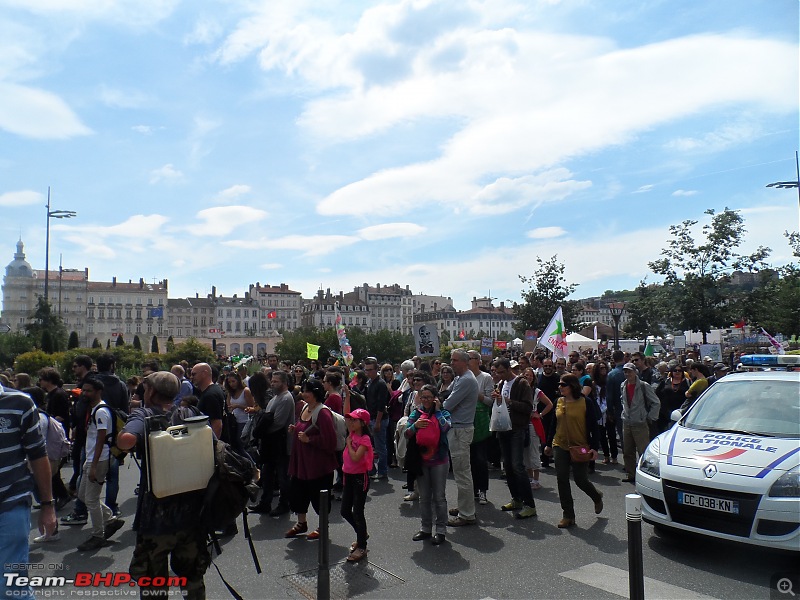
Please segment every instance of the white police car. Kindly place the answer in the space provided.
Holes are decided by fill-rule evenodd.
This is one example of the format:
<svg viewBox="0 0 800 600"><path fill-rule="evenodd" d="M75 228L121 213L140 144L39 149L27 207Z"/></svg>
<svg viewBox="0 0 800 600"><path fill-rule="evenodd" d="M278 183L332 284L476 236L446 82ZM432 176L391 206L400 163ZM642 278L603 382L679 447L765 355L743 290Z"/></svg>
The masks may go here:
<svg viewBox="0 0 800 600"><path fill-rule="evenodd" d="M729 374L712 385L671 429L655 438L641 457L637 467L636 488L642 499L642 518L655 526L680 529L719 538L774 548L800 551L800 372L767 371Z"/></svg>

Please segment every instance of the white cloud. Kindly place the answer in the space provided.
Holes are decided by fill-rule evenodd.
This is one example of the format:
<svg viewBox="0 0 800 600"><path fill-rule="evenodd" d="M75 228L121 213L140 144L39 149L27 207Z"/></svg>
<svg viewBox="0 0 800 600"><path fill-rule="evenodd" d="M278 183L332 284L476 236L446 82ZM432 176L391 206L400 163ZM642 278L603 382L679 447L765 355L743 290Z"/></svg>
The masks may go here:
<svg viewBox="0 0 800 600"><path fill-rule="evenodd" d="M149 182L155 184L161 182L173 183L182 180L184 176L182 172L178 170L170 163L168 163L157 169L151 170Z"/></svg>
<svg viewBox="0 0 800 600"><path fill-rule="evenodd" d="M151 102L146 94L137 90L124 90L112 88L101 84L99 92L99 98L105 105L116 108L131 109L141 108Z"/></svg>
<svg viewBox="0 0 800 600"><path fill-rule="evenodd" d="M501 177L492 183L485 186L472 196L472 201L469 206L469 210L476 214L502 214L512 212L526 206L538 207L545 202L562 200L574 192L586 189L592 185L590 181L564 180L572 175L565 169L559 169L536 175L532 175L516 178Z"/></svg>
<svg viewBox="0 0 800 600"><path fill-rule="evenodd" d="M165 127L161 127L146 125L136 125L131 127L132 130L137 132L143 135L150 135L158 130L163 130Z"/></svg>
<svg viewBox="0 0 800 600"><path fill-rule="evenodd" d="M633 192L632 193L636 194L649 192L653 190L655 186L652 184L649 184L641 186Z"/></svg>
<svg viewBox="0 0 800 600"><path fill-rule="evenodd" d="M251 186L243 184L236 184L218 192L218 199L229 201L234 201L239 198L239 196L245 195L251 191Z"/></svg>
<svg viewBox="0 0 800 600"><path fill-rule="evenodd" d="M211 150L207 142L207 136L223 124L218 120L201 115L198 115L194 117L192 129L190 133L188 141L190 145L190 156L192 161L196 162L209 154Z"/></svg>
<svg viewBox="0 0 800 600"><path fill-rule="evenodd" d="M695 195L699 192L696 190L688 190L678 189L671 194L672 196L681 197L686 197Z"/></svg>
<svg viewBox="0 0 800 600"><path fill-rule="evenodd" d="M715 153L726 149L732 146L749 143L761 135L761 127L756 124L748 122L741 122L732 124L727 124L698 138L681 137L670 141L664 146L669 150L684 153Z"/></svg>
<svg viewBox="0 0 800 600"><path fill-rule="evenodd" d="M202 17L196 22L192 31L183 37L183 43L186 45L192 45L199 44L204 45L209 44L219 38L223 31L222 26L215 20L206 17Z"/></svg>
<svg viewBox="0 0 800 600"><path fill-rule="evenodd" d="M249 240L230 240L222 242L225 246L255 250L288 250L302 252L303 256L310 257L317 257L336 252L359 241L359 237L340 235L289 235L271 239L265 238Z"/></svg>
<svg viewBox="0 0 800 600"><path fill-rule="evenodd" d="M177 5L180 0L29 0L2 0L2 4L29 11L36 14L61 18L70 17L84 19L111 20L130 26L145 26L159 21L169 16Z"/></svg>
<svg viewBox="0 0 800 600"><path fill-rule="evenodd" d="M363 228L357 231L357 235L363 240L372 241L401 237L411 237L419 235L427 231L427 228L413 223L401 223L389 223L373 226Z"/></svg>
<svg viewBox="0 0 800 600"><path fill-rule="evenodd" d="M207 236L220 237L228 235L245 224L249 225L261 221L269 215L266 211L246 206L220 206L202 210L197 213L197 219L202 222L185 228L196 236Z"/></svg>
<svg viewBox="0 0 800 600"><path fill-rule="evenodd" d="M283 267L283 265L279 263L265 263L258 266L262 269L267 270L274 270L279 269Z"/></svg>
<svg viewBox="0 0 800 600"><path fill-rule="evenodd" d="M45 196L41 193L30 190L19 190L0 194L0 206L5 207L12 207L32 205L40 203L45 204Z"/></svg>
<svg viewBox="0 0 800 600"><path fill-rule="evenodd" d="M109 225L74 223L64 223L51 226L52 230L86 234L84 237L106 238L129 238L133 240L157 238L163 235L161 229L170 219L166 216L157 214L145 215L133 215L121 223L114 225Z"/></svg>
<svg viewBox="0 0 800 600"><path fill-rule="evenodd" d="M17 135L38 139L65 139L92 133L90 129L83 124L78 117L61 98L47 91L0 81L0 128Z"/></svg>
<svg viewBox="0 0 800 600"><path fill-rule="evenodd" d="M526 236L531 239L550 239L564 236L567 232L562 227L556 226L549 227L540 227L527 232Z"/></svg>

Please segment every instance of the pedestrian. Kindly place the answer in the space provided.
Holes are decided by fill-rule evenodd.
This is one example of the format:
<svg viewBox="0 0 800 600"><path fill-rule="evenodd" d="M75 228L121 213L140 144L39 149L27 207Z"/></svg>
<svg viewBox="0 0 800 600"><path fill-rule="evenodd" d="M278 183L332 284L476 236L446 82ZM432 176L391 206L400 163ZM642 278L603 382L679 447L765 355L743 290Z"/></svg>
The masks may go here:
<svg viewBox="0 0 800 600"><path fill-rule="evenodd" d="M599 412L595 403L583 395L579 379L575 375L565 374L561 377L559 386L562 396L557 400L553 424L545 452L554 457L559 497L563 513L562 519L558 523L558 528L569 528L575 524L575 512L569 477L571 468L576 485L593 500L595 514L600 514L603 509L603 496L588 479L588 461L572 460L570 448L575 447L589 448L588 456L589 460L596 460L599 444L599 430L598 426Z"/></svg>
<svg viewBox="0 0 800 600"><path fill-rule="evenodd" d="M635 483L635 476L637 452L642 455L650 441L650 423L657 421L660 409L660 402L653 387L638 378L638 370L633 363L627 363L622 367L626 379L621 385L623 433L623 454L626 477L621 480L624 482Z"/></svg>
<svg viewBox="0 0 800 600"><path fill-rule="evenodd" d="M451 429L450 413L443 409L437 397L438 391L434 385L427 384L423 386L417 395L421 404L413 409L408 419L408 427L404 433L407 438L413 438L422 458L421 472L415 481L420 501L421 528L412 538L413 542L432 538L433 545L439 545L445 542L448 515L445 491L449 465L447 432ZM432 533L435 525L436 533Z"/></svg>
<svg viewBox="0 0 800 600"><path fill-rule="evenodd" d="M178 577L186 577L186 583L182 587L183 597L189 600L203 600L206 595L203 575L212 561L206 544L206 533L198 526L205 490L193 491L156 498L149 488L149 470L157 465L149 465L150 455L145 450L148 432L147 419L161 417L169 422L174 405L174 399L180 390L180 382L172 372L156 371L143 378L142 406L133 410L125 426L118 435L117 446L124 450L135 450L142 459L136 513L133 527L137 535L129 570L133 578L148 577L152 581L156 578L166 582L171 568ZM167 597L168 587L142 588L143 595Z"/></svg>
<svg viewBox="0 0 800 600"><path fill-rule="evenodd" d="M336 457L336 433L332 414L328 408L324 406L325 392L322 383L315 379L309 379L304 382L301 394L305 403L299 418L294 425L289 425L289 434L294 437L289 462L290 483L289 487L290 505L292 511L297 513L298 521L285 535L286 538L293 538L308 531L307 514L309 502L318 514L320 509L320 494L322 490L328 490L328 496L333 484L333 476L338 464ZM319 539L319 528L307 535L307 539ZM330 500L328 506L330 511Z"/></svg>
<svg viewBox="0 0 800 600"><path fill-rule="evenodd" d="M350 547L351 552L347 559L350 563L359 561L367 556L367 544L368 534L364 510L370 482L369 474L375 457L369 428L370 418L369 412L363 409L357 409L345 415L349 435L343 453L343 462L344 484L342 498L341 515L354 529L357 539Z"/></svg>

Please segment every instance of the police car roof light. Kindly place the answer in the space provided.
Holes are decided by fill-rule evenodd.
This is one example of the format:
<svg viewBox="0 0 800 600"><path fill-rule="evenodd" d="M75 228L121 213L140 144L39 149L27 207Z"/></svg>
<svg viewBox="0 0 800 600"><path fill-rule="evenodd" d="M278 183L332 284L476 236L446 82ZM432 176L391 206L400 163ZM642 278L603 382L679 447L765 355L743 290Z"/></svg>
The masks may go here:
<svg viewBox="0 0 800 600"><path fill-rule="evenodd" d="M740 357L739 362L745 366L761 366L766 367L789 366L800 366L800 355L780 355L758 354L752 355L744 355Z"/></svg>

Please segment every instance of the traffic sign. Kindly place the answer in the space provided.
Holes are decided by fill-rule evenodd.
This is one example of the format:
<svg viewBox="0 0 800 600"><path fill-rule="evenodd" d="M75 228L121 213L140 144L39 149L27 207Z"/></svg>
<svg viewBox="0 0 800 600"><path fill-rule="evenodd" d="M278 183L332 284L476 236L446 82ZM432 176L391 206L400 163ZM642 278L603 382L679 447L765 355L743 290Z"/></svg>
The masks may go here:
<svg viewBox="0 0 800 600"><path fill-rule="evenodd" d="M209 333L219 333L222 331L219 329L215 328L211 328L210 330L209 328Z"/></svg>

